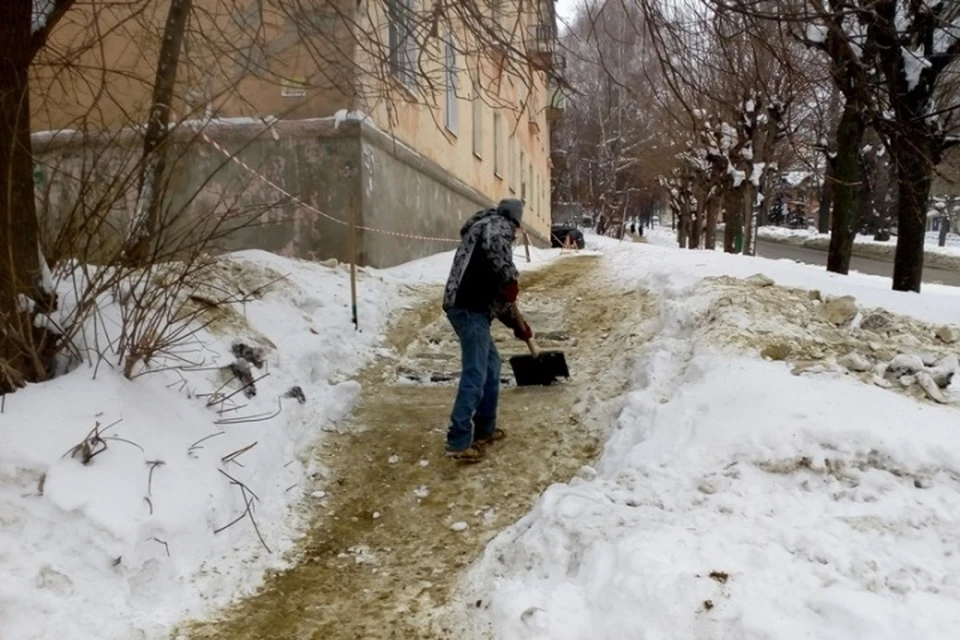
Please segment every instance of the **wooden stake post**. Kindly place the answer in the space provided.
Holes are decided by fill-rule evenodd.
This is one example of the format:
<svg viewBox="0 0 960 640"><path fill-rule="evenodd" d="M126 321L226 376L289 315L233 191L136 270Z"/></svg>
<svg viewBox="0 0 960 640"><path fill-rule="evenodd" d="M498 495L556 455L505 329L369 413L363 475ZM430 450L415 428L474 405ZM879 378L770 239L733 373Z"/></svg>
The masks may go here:
<svg viewBox="0 0 960 640"><path fill-rule="evenodd" d="M358 311L356 285L356 237L355 210L351 206L350 211L348 235L348 252L350 263L350 281L351 299L352 321L355 326L355 330L359 331L358 316Z"/></svg>

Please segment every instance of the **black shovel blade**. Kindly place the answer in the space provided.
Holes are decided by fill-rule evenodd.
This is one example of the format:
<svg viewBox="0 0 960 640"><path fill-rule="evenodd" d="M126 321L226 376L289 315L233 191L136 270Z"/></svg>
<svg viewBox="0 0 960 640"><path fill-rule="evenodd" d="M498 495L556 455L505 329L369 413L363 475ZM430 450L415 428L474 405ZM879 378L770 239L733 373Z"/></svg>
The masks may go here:
<svg viewBox="0 0 960 640"><path fill-rule="evenodd" d="M561 377L570 378L568 367L563 352L559 351L541 351L537 357L530 355L521 355L510 357L509 362L514 374L517 386L531 386L535 385L548 386Z"/></svg>

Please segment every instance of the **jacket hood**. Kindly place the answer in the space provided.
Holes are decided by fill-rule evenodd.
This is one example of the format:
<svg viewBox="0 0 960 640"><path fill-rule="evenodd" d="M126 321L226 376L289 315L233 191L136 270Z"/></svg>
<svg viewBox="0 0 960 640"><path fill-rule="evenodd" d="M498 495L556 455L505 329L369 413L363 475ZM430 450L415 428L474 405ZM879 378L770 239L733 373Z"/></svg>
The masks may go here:
<svg viewBox="0 0 960 640"><path fill-rule="evenodd" d="M480 221L498 214L498 210L493 208L479 211L469 218L467 220L461 228L460 233L461 237L465 236L474 225Z"/></svg>

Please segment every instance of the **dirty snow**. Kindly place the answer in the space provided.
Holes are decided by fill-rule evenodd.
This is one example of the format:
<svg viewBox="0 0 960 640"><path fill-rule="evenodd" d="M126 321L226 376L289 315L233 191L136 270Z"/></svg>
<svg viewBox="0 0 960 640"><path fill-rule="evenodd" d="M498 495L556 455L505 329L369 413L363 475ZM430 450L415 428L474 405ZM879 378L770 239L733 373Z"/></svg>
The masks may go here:
<svg viewBox="0 0 960 640"><path fill-rule="evenodd" d="M956 384L950 385L951 405L939 406L834 372L798 371L786 362L761 360L752 347L725 342L746 328L730 321L753 287L791 286L856 297L856 303L913 316L904 322L955 322L960 316L960 290L929 286L922 295L891 292L887 279L867 276L839 277L805 265L613 241L593 236L588 244L605 252L609 274L627 288L647 287L659 296L660 311L646 322L656 337L639 353L621 409L599 461L570 482L550 486L527 516L497 537L463 580L454 608L464 636L515 639L725 638L948 639L960 637L960 448ZM771 315L757 335L778 330L777 318ZM748 282L702 279L730 275L745 278L760 272ZM834 340L843 342L846 329L838 326Z"/></svg>
<svg viewBox="0 0 960 640"><path fill-rule="evenodd" d="M325 499L328 489L310 451L351 412L361 389L353 379L360 367L378 355L387 318L413 298L417 285L444 282L454 253L446 252L388 270L358 269L358 332L351 322L348 266L331 261L319 264L286 259L266 252L248 251L223 256L202 278L211 291L262 292L220 316L178 348L176 356L158 360L151 371L128 381L109 361L85 363L68 374L44 384L32 385L4 399L0 424L0 639L30 640L60 636L68 628L71 640L103 640L162 637L177 621L205 614L257 588L266 569L283 566L302 529L300 501ZM116 339L119 307L104 296L102 321L85 328L77 347L85 352ZM520 245L514 255L520 270L536 268L558 255L532 247L529 264ZM56 273L62 323L75 297L71 278ZM255 396L246 397L231 364L254 379ZM237 357L234 344L241 344L264 357L259 367L254 356ZM243 515L249 501L254 518Z"/></svg>
<svg viewBox="0 0 960 640"><path fill-rule="evenodd" d="M4 399L0 431L0 638L23 640L68 636L72 640L106 640L161 636L176 620L220 605L257 587L266 568L282 565L284 552L293 546L301 520L292 506L318 489L309 452L352 408L360 387L350 378L372 356L390 310L403 304L405 279L388 271L359 270L359 333L351 323L348 267L297 262L262 252L242 252L222 259L210 278L219 286L266 290L187 341L179 355L193 364L127 379L106 361L96 367L86 364L53 381L28 387ZM263 352L263 366L251 368L257 395L233 394L241 387L224 368L239 361L231 351L235 341ZM216 533L244 513L245 500L250 500L263 545L248 517ZM57 286L68 305L72 288L62 279ZM440 270L450 263L448 254L431 259ZM84 440L99 424L103 441ZM109 306L103 315L108 325L118 321ZM98 328L102 338L113 330Z"/></svg>

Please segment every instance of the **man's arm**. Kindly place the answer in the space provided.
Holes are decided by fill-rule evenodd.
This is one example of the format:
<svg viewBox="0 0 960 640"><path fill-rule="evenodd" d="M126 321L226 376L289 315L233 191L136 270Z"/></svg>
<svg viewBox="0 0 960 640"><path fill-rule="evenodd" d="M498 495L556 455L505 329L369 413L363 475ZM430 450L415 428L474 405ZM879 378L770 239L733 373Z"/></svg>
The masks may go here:
<svg viewBox="0 0 960 640"><path fill-rule="evenodd" d="M493 221L485 227L483 238L483 248L487 257L502 298L506 301L512 293L512 301L516 299L516 292L510 290L517 287L518 271L513 261L513 246L514 234L509 222L505 220L499 221Z"/></svg>

